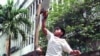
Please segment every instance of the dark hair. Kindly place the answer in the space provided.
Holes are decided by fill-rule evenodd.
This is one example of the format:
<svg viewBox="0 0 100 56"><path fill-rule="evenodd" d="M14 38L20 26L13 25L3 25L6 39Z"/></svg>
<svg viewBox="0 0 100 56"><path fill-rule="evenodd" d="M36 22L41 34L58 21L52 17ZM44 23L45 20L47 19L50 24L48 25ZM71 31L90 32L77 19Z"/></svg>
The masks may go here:
<svg viewBox="0 0 100 56"><path fill-rule="evenodd" d="M55 28L55 29L59 28L59 30L60 28L63 33L61 36L61 38L64 38L65 32L65 31L62 27L58 26L56 27Z"/></svg>

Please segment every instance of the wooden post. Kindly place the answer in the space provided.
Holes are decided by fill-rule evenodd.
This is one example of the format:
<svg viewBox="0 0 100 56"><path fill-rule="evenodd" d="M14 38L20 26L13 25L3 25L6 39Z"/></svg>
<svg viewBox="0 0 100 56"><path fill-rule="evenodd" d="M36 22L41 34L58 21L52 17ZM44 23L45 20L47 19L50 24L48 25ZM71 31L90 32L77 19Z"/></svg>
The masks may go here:
<svg viewBox="0 0 100 56"><path fill-rule="evenodd" d="M36 20L35 18L36 22L35 26L36 24L35 28L36 26L35 31L35 35L34 42L34 46L35 56L40 56L36 53L36 49L38 46L38 40L39 38L38 39L39 35L40 21L40 13L42 9L47 10L49 7L50 0L43 0L42 3L39 3L38 6L36 14Z"/></svg>
<svg viewBox="0 0 100 56"><path fill-rule="evenodd" d="M36 20L35 18L36 22L35 27L35 32L34 45L34 49L35 53L32 55L39 56L36 51L36 49L38 46L38 41L39 37L38 39L39 35L39 31L40 21L40 15L41 7L41 3L39 3L38 6L36 13Z"/></svg>

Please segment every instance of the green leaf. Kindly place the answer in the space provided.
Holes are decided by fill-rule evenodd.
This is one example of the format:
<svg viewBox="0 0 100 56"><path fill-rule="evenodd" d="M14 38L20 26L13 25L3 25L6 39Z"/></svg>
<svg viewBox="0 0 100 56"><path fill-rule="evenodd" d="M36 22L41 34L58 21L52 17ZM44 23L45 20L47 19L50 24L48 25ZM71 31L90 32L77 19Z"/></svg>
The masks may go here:
<svg viewBox="0 0 100 56"><path fill-rule="evenodd" d="M23 42L24 41L25 41L27 37L24 31L20 29L19 30L20 35L21 34Z"/></svg>

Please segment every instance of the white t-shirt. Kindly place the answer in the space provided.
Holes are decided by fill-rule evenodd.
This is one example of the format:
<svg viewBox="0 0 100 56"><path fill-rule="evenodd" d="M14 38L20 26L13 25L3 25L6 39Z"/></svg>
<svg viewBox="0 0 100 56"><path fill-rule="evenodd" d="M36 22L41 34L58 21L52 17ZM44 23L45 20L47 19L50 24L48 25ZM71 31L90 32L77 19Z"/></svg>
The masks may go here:
<svg viewBox="0 0 100 56"><path fill-rule="evenodd" d="M62 39L58 37L54 36L53 32L52 34L48 29L47 32L47 36L48 42L47 51L45 56L62 56L62 52L64 51L65 52L70 53L72 50L68 44L65 39Z"/></svg>

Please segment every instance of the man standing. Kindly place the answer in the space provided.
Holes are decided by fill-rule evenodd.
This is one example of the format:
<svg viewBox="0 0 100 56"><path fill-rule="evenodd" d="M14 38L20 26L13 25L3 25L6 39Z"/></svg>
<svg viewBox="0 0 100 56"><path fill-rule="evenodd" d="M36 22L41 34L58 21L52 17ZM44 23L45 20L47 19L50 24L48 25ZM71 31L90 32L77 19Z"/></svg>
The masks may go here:
<svg viewBox="0 0 100 56"><path fill-rule="evenodd" d="M46 27L46 21L48 14L48 12L47 11L43 11L43 16L42 25L42 29L43 33L47 36L48 44L46 54L45 56L62 56L62 53L63 51L68 53L69 54L73 55L78 56L81 54L79 50L72 50L68 43L66 41L63 37L65 33L64 29L63 29L60 27L56 27L53 33L49 31Z"/></svg>

